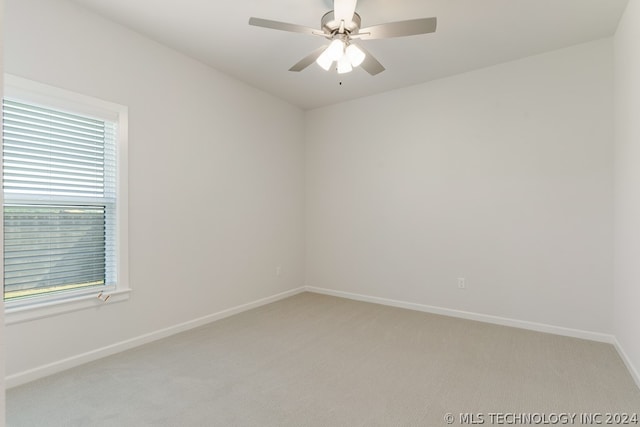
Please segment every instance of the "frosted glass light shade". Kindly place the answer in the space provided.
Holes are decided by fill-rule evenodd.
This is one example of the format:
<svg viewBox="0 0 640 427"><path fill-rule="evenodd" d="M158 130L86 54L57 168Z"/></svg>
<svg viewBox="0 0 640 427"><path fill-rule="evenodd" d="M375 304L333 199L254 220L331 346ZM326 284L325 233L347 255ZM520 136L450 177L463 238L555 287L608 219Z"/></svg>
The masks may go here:
<svg viewBox="0 0 640 427"><path fill-rule="evenodd" d="M327 72L330 68L334 60L330 57L329 51L328 47L316 60L316 63L322 68Z"/></svg>
<svg viewBox="0 0 640 427"><path fill-rule="evenodd" d="M352 66L357 67L362 64L366 56L364 52L359 48L355 45L351 44L346 48L346 55L349 59Z"/></svg>
<svg viewBox="0 0 640 427"><path fill-rule="evenodd" d="M351 64L351 62L347 55L343 55L338 61L337 71L340 74L351 72L353 68Z"/></svg>
<svg viewBox="0 0 640 427"><path fill-rule="evenodd" d="M343 41L339 39L334 39L331 43L325 52L327 52L332 61L337 61L344 55L345 49L345 45Z"/></svg>

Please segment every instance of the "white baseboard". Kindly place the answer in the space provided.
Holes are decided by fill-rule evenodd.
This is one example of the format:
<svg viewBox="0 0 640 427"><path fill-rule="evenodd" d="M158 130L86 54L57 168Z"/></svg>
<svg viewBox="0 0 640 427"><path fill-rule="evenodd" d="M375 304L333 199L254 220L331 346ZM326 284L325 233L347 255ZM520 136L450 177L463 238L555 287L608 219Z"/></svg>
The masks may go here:
<svg viewBox="0 0 640 427"><path fill-rule="evenodd" d="M304 292L306 288L300 287L271 296L205 316L123 341L104 347L18 373L7 376L5 380L6 388L11 388L93 361L154 341L201 326L261 306Z"/></svg>
<svg viewBox="0 0 640 427"><path fill-rule="evenodd" d="M640 373L633 364L621 345L617 339L618 338L614 338L614 345L618 353L625 364L627 368L635 382L639 389L640 387Z"/></svg>
<svg viewBox="0 0 640 427"><path fill-rule="evenodd" d="M339 297L401 308L476 321L513 327L547 333L601 342L613 344L616 341L613 335L556 326L496 316L451 309L372 296L321 288L306 285L305 290L309 292Z"/></svg>

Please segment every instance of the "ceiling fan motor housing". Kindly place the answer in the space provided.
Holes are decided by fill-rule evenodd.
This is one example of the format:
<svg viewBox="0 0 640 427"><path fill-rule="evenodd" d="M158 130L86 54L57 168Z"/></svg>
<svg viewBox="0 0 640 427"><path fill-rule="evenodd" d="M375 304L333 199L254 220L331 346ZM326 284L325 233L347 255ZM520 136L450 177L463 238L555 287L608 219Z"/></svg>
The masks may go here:
<svg viewBox="0 0 640 427"><path fill-rule="evenodd" d="M337 21L334 15L334 11L330 11L323 16L321 20L321 27L324 33L325 33L329 36L332 36L337 33L340 29L341 22ZM355 13L354 14L351 22L344 22L344 29L345 33L350 34L357 34L361 26L361 18L359 14Z"/></svg>

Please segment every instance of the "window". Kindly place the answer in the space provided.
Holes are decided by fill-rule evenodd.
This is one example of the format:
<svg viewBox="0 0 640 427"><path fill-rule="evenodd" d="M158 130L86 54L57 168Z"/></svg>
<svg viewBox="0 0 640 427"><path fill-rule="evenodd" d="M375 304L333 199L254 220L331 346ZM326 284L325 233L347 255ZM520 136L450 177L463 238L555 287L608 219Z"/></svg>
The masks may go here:
<svg viewBox="0 0 640 427"><path fill-rule="evenodd" d="M72 303L73 309L80 307L77 302L90 300L90 304L96 304L128 289L126 270L126 196L126 108L121 106L7 75L3 108L3 155L4 299L9 312Z"/></svg>

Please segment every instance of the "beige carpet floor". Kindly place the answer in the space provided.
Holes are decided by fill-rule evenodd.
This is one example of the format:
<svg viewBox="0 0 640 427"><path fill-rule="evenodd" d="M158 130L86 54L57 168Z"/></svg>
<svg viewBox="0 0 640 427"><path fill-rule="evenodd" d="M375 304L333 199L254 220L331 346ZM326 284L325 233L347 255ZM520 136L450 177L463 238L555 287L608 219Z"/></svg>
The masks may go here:
<svg viewBox="0 0 640 427"><path fill-rule="evenodd" d="M532 422L516 425L542 425L543 416L549 421L559 414L576 415L569 425L579 425L584 413L640 413L640 392L612 345L405 310L309 293L305 293L13 389L7 392L7 426L118 426L425 426L468 425L473 420L489 425L513 425L518 420L509 414L532 417ZM453 424L446 423L446 414L453 414Z"/></svg>

